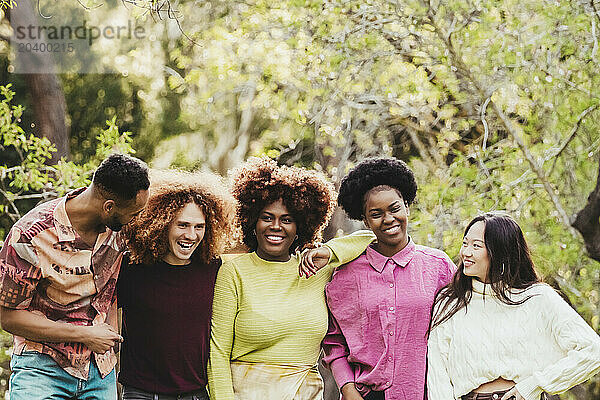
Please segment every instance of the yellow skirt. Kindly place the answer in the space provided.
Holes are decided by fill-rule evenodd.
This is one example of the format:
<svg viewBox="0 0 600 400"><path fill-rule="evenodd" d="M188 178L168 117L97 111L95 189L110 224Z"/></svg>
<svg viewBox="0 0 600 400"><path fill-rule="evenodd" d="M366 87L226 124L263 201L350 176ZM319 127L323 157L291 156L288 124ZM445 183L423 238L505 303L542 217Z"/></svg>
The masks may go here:
<svg viewBox="0 0 600 400"><path fill-rule="evenodd" d="M232 380L235 400L265 400L269 399L278 400L323 400L323 382L316 366L292 366L245 362L231 361Z"/></svg>

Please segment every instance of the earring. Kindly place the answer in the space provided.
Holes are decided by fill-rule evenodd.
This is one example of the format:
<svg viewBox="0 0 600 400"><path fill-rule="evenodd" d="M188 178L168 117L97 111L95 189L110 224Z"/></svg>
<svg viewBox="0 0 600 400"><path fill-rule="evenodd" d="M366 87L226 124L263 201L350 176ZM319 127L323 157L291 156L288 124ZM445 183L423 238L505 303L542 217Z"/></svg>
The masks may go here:
<svg viewBox="0 0 600 400"><path fill-rule="evenodd" d="M295 241L300 237L297 235L295 235L294 240Z"/></svg>
<svg viewBox="0 0 600 400"><path fill-rule="evenodd" d="M502 263L502 267L501 276L504 275L505 271L505 265L506 264Z"/></svg>

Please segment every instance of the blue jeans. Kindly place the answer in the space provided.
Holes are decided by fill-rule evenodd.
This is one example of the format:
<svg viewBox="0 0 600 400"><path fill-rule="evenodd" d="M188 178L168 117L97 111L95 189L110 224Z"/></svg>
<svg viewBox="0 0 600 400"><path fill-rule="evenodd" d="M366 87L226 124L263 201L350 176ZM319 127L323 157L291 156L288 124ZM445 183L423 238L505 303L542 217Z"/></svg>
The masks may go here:
<svg viewBox="0 0 600 400"><path fill-rule="evenodd" d="M189 393L181 394L171 394L169 395L146 392L142 390L128 386L123 386L123 400L208 400L209 398L206 389L203 389Z"/></svg>
<svg viewBox="0 0 600 400"><path fill-rule="evenodd" d="M101 377L95 362L91 362L88 380L80 379L72 376L65 372L50 356L32 351L25 351L20 355L13 354L10 365L12 372L9 383L10 400L117 400L116 379L114 368L105 378Z"/></svg>

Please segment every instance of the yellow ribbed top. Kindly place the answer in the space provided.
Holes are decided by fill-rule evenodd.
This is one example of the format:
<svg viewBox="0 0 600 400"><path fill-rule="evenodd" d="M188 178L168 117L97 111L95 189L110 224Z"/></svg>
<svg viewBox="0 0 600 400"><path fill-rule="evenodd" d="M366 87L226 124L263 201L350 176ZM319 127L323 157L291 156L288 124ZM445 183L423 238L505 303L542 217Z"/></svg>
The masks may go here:
<svg viewBox="0 0 600 400"><path fill-rule="evenodd" d="M328 316L324 290L325 285L330 279L334 268L342 262L347 262L359 256L373 239L373 234L360 234L334 239L334 246L343 249L344 260L338 260L338 252L330 264L308 279L298 276L299 257L293 255L288 262L271 262L263 260L254 253L245 254L230 258L221 268L216 281L211 330L211 344L208 371L210 396L214 400L234 400L230 367L230 360L286 365L315 365L319 356L321 342L328 329Z"/></svg>

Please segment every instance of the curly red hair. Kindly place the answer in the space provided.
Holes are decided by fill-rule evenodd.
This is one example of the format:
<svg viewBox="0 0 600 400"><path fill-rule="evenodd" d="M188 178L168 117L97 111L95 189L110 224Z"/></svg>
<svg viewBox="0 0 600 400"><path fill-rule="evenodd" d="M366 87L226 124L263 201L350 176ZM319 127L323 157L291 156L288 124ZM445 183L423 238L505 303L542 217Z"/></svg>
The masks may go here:
<svg viewBox="0 0 600 400"><path fill-rule="evenodd" d="M131 255L131 263L151 264L160 261L167 253L169 249L168 232L170 225L182 208L189 203L196 203L205 214L206 222L205 236L194 253L193 257L199 257L200 261L207 263L229 248L233 246L239 236L237 225L235 221L235 201L223 180L215 174L204 172L191 173L175 170L168 170L162 171L152 170L150 176L150 196L146 207L133 221L124 228L124 232Z"/></svg>
<svg viewBox="0 0 600 400"><path fill-rule="evenodd" d="M268 205L281 199L283 203L296 221L298 240L290 247L290 252L321 240L323 230L329 221L335 207L335 191L333 186L324 175L316 171L297 167L283 166L278 166L274 160L264 157L252 157L241 166L231 172L233 196L238 200L237 216L242 230L243 241L252 251L256 250L257 244L254 232L260 212Z"/></svg>

